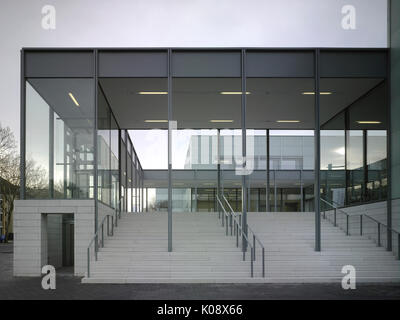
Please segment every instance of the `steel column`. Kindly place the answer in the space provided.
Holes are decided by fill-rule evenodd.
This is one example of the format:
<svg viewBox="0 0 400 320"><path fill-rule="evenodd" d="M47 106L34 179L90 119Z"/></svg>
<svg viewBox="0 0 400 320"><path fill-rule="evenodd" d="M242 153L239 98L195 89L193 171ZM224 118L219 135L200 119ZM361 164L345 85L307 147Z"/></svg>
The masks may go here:
<svg viewBox="0 0 400 320"><path fill-rule="evenodd" d="M301 207L300 211L303 212L304 212L304 198L303 181L303 172L302 170L298 171L300 172L300 189Z"/></svg>
<svg viewBox="0 0 400 320"><path fill-rule="evenodd" d="M315 89L314 124L314 151L315 155L314 174L314 180L315 220L315 251L321 251L321 227L320 204L320 72L320 62L319 64L320 56L320 50L316 48L315 53Z"/></svg>
<svg viewBox="0 0 400 320"><path fill-rule="evenodd" d="M52 200L54 197L54 112L52 108L50 108L49 113L49 195Z"/></svg>
<svg viewBox="0 0 400 320"><path fill-rule="evenodd" d="M387 137L386 141L387 147L387 205L387 224L388 228L387 239L387 251L392 251L393 247L392 241L392 178L392 170L391 166L392 162L392 154L391 149L392 141L392 137L391 135L392 131L391 120L392 122L391 113L391 92L391 76L392 72L391 67L391 50L388 51L387 68L387 75L386 84L387 82L386 91L388 104L387 119ZM400 251L400 247L398 250ZM390 0L389 5L390 7ZM382 188L379 189L382 190Z"/></svg>
<svg viewBox="0 0 400 320"><path fill-rule="evenodd" d="M270 140L269 129L267 129L266 132L266 178L266 212L269 212L270 210Z"/></svg>
<svg viewBox="0 0 400 320"><path fill-rule="evenodd" d="M26 141L25 132L26 126L26 104L25 106L26 100L26 96L25 73L25 53L23 49L21 50L20 79L20 102L21 100L20 107L20 200L25 199L25 161Z"/></svg>
<svg viewBox="0 0 400 320"><path fill-rule="evenodd" d="M217 194L218 198L222 201L221 194L221 177L220 158L221 154L220 143L220 129L217 129ZM221 210L219 202L218 201L216 202L218 210L218 214L220 215Z"/></svg>
<svg viewBox="0 0 400 320"><path fill-rule="evenodd" d="M98 51L96 48L93 52L94 58L94 99L95 103L94 122L94 127L93 134L94 142L93 140L94 146L93 162L94 172L94 201L95 215L94 232L96 232L98 228L98 154L97 156L98 148L97 134L98 130L98 73ZM97 253L97 248L98 244L96 240L96 246L95 250Z"/></svg>
<svg viewBox="0 0 400 320"><path fill-rule="evenodd" d="M171 49L168 49L168 251L171 252L172 250L172 134L171 130L172 112L172 79L171 64L172 56L171 58L172 53Z"/></svg>
<svg viewBox="0 0 400 320"><path fill-rule="evenodd" d="M242 138L242 158L243 162L242 167L244 172L242 172L242 227L243 231L242 240L242 249L244 253L247 249L247 242L246 237L248 232L247 231L247 177L245 173L246 167L246 105L246 76L245 69L246 51L242 48L241 55L241 87L242 91L241 98L242 98L241 105L241 116Z"/></svg>

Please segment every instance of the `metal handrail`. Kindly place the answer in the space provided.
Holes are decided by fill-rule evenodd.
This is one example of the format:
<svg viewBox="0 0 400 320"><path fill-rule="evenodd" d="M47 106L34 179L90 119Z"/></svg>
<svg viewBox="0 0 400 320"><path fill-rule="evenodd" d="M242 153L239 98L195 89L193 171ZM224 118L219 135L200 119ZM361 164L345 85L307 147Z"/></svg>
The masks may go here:
<svg viewBox="0 0 400 320"><path fill-rule="evenodd" d="M320 200L332 207L334 210L334 226L336 227L337 225L336 220L336 216L337 210L341 213L345 214L346 216L346 235L350 235L349 232L349 218L350 216L359 217L360 231L360 236L363 236L364 224L363 226L364 221L364 217L365 217L377 224L377 244L379 248L382 245L381 240L381 226L382 226L386 229L388 233L391 232L397 234L398 249L398 253L397 257L399 261L400 259L400 233L396 230L392 228L390 228L385 224L370 216L364 213L360 214L349 214L341 209L336 207L332 204L325 200L321 198L320 199ZM325 211L323 211L324 219L325 217ZM393 247L392 250L393 252Z"/></svg>
<svg viewBox="0 0 400 320"><path fill-rule="evenodd" d="M251 277L255 276L254 275L254 261L256 261L256 241L259 242L260 246L262 249L262 276L265 277L265 249L263 244L259 238L256 235L253 230L249 227L246 222L246 226L247 230L251 232L253 236L253 244L249 240L249 236L243 231L244 227L241 219L239 219L240 214L236 214L233 209L224 195L222 195L222 198L229 208L230 212L228 214L218 195L217 196L217 200L222 208L226 217L227 213L231 221L230 222L231 236L236 235L236 246L239 247L239 231L241 236L245 239L247 244L251 247ZM246 249L243 245L243 262L246 258ZM228 225L226 225L226 235L228 235ZM228 224L228 218L225 223Z"/></svg>
<svg viewBox="0 0 400 320"><path fill-rule="evenodd" d="M332 207L334 211L334 219L333 223L336 228L337 226L337 222L336 215L337 217L337 212L344 214L346 217L346 235L349 236L349 219L350 215L341 209L334 205L334 203L330 203L322 198L320 198L321 201L328 205ZM326 217L326 209L325 211L324 209L323 214L324 220Z"/></svg>
<svg viewBox="0 0 400 320"><path fill-rule="evenodd" d="M101 232L101 247L104 248L104 224L107 219L107 236L114 236L114 226L117 227L118 225L118 221L121 217L121 211L119 207L121 200L118 201L117 210L116 208L113 216L109 214L105 215L97 229L95 233L91 239L87 248L87 278L91 277L90 276L90 248L94 242L94 251L95 261L97 261L98 255L99 245L98 241L99 235L100 230ZM111 233L110 230L110 225L109 221L111 217ZM113 218L115 214L115 219Z"/></svg>
<svg viewBox="0 0 400 320"><path fill-rule="evenodd" d="M363 214L363 216L364 216L377 224L377 246L380 247L382 246L381 239L381 226L382 226L389 232L397 234L398 248L398 252L397 259L400 260L400 233L396 230L392 228L390 228L385 224L366 214ZM362 236L362 219L361 222L361 229L360 227L361 233L360 233ZM393 252L393 247L392 250Z"/></svg>

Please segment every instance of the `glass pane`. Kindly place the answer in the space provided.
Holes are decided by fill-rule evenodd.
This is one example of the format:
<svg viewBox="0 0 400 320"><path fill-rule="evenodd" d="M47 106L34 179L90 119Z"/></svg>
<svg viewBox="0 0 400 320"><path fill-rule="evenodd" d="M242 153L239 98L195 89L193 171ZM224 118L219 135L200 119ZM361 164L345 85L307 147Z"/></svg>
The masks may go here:
<svg viewBox="0 0 400 320"><path fill-rule="evenodd" d="M94 88L92 79L27 79L26 86L26 191L26 198L65 198L82 199L93 198L94 178L94 155Z"/></svg>

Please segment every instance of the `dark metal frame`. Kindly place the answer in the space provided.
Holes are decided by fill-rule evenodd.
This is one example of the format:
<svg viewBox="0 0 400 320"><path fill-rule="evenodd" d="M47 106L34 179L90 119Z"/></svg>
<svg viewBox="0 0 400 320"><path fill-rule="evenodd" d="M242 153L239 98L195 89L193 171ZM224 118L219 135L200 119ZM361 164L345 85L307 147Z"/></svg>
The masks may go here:
<svg viewBox="0 0 400 320"><path fill-rule="evenodd" d="M25 156L26 152L25 143L26 112L25 107L26 103L25 98L26 94L25 89L25 52L30 51L40 52L49 51L60 52L89 51L93 53L94 69L93 79L95 83L95 112L94 157L95 164L94 169L94 189L95 211L95 230L97 230L98 219L97 198L97 187L98 183L97 168L97 110L98 58L98 52L138 51L151 51L166 52L168 56L168 92L172 92L172 69L171 64L172 52L187 51L214 51L218 52L229 51L241 52L242 108L242 155L245 161L246 155L246 93L245 55L248 50L273 52L284 51L306 51L314 53L315 71L314 69L315 89L315 120L314 125L316 143L315 144L315 172L319 172L320 156L320 129L319 114L320 108L319 104L320 70L320 49L316 48L252 48L247 48L133 48L23 48L21 51L21 84L20 92L21 96L21 126L20 130L21 140L20 151L21 149L21 185L20 198L25 200ZM321 251L320 208L320 196L319 194L320 178L319 174L315 174L314 195L315 193L315 251ZM169 196L168 207L168 250L172 252L172 165L168 162L168 192ZM339 52L346 52L357 51L367 52L371 51L388 53L388 49L330 48L324 48L322 52L328 52L332 50ZM247 179L245 175L242 177L243 217L244 226L246 225L247 209L246 205L247 189ZM168 120L172 121L172 95L168 94ZM170 136L168 142L168 153L170 159L171 153ZM388 199L388 219L391 217L390 207L391 203ZM388 139L388 160L391 156L390 149L390 139ZM389 191L390 189L390 163L389 161L388 169ZM388 56L388 70L390 70L390 56ZM267 181L269 181L269 171L267 168ZM121 179L120 184L119 196L121 197ZM389 119L390 117L390 99L389 102ZM121 139L118 147L121 149ZM243 167L247 164L244 160ZM388 131L390 137L390 125ZM390 87L388 93L390 97ZM266 198L269 199L269 193Z"/></svg>

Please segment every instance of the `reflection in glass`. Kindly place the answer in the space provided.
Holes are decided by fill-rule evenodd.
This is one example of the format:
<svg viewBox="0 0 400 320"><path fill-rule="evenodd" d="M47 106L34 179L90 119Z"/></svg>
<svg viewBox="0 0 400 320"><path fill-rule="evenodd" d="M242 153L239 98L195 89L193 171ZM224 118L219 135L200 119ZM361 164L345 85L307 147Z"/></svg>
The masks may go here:
<svg viewBox="0 0 400 320"><path fill-rule="evenodd" d="M93 139L94 133L94 112L93 81L89 79L40 79L28 79L26 83L26 171L26 198L63 198L83 199L94 198L94 181L93 177L94 171L93 155L94 149ZM34 179L30 179L35 172L42 172Z"/></svg>

